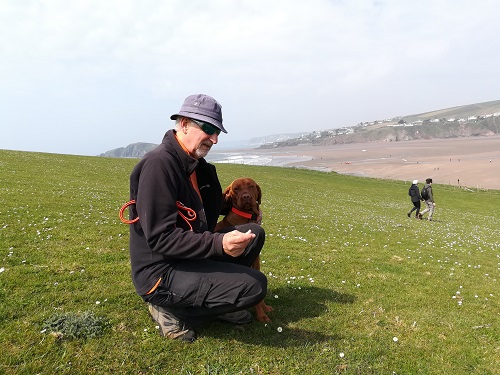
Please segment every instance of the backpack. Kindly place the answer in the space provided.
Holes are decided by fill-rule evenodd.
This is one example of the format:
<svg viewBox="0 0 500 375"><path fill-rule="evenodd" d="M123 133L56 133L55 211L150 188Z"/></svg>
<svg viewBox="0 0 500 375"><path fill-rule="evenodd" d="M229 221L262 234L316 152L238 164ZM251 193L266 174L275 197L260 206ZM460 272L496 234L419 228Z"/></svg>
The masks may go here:
<svg viewBox="0 0 500 375"><path fill-rule="evenodd" d="M421 197L425 200L427 200L429 198L428 187L426 186L424 186L421 191Z"/></svg>

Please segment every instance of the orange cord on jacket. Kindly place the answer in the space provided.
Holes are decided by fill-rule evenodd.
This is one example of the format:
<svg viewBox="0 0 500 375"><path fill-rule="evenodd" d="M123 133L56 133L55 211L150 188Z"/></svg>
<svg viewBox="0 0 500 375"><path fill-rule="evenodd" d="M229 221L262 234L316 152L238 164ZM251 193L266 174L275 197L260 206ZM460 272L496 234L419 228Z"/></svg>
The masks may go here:
<svg viewBox="0 0 500 375"><path fill-rule="evenodd" d="M130 206L136 203L136 201L135 200L131 200L123 205L119 211L119 216L121 221L126 224L132 224L138 221L139 219L139 217L129 220L125 219L123 215L125 210L126 209Z"/></svg>
<svg viewBox="0 0 500 375"><path fill-rule="evenodd" d="M176 201L176 205L178 209L178 214L185 220L189 227L191 231L193 230L192 226L189 222L196 220L196 212L192 209L186 206L180 201ZM126 224L132 224L138 221L139 217L133 218L135 219L128 220L124 218L124 211L130 206L136 203L135 199L127 202L120 208L119 213L119 217L122 222Z"/></svg>

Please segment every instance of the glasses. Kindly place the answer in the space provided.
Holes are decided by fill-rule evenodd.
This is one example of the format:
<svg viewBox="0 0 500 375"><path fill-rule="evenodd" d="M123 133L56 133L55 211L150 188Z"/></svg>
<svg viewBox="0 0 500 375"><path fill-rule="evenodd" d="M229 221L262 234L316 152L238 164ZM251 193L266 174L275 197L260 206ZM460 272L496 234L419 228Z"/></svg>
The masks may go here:
<svg viewBox="0 0 500 375"><path fill-rule="evenodd" d="M220 134L221 130L214 126L208 123L192 119L190 119L190 120L200 127L202 131L206 133L208 135L213 135L214 133L218 135Z"/></svg>

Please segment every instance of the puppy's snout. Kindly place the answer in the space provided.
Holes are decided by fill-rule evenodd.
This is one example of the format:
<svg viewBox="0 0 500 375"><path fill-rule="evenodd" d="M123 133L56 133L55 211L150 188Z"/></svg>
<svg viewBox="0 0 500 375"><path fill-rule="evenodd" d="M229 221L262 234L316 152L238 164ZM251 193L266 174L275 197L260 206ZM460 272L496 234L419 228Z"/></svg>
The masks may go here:
<svg viewBox="0 0 500 375"><path fill-rule="evenodd" d="M244 201L248 201L251 200L251 195L249 193L245 193L241 195L241 197Z"/></svg>

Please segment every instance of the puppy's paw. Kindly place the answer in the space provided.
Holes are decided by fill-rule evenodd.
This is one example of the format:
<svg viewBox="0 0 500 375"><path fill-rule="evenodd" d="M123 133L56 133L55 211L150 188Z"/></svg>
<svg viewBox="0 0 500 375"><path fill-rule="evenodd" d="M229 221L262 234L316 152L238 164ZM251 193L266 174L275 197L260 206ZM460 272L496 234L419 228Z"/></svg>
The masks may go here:
<svg viewBox="0 0 500 375"><path fill-rule="evenodd" d="M257 305L255 306L256 316L257 321L268 323L266 322L271 322L271 319L267 316L266 312L274 311L272 307L265 304L263 300Z"/></svg>
<svg viewBox="0 0 500 375"><path fill-rule="evenodd" d="M262 314L260 314L256 315L256 317L257 321L267 323L271 322L271 319L264 313Z"/></svg>
<svg viewBox="0 0 500 375"><path fill-rule="evenodd" d="M263 306L262 306L264 311L266 312L270 312L274 311L273 307L269 305L266 305L264 302Z"/></svg>

